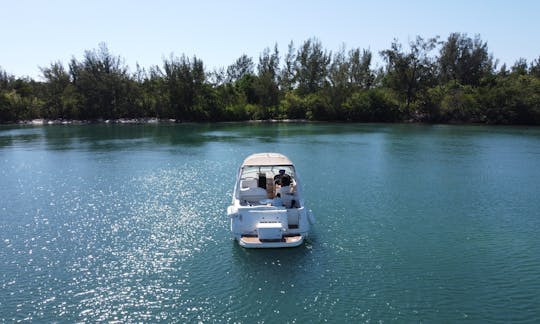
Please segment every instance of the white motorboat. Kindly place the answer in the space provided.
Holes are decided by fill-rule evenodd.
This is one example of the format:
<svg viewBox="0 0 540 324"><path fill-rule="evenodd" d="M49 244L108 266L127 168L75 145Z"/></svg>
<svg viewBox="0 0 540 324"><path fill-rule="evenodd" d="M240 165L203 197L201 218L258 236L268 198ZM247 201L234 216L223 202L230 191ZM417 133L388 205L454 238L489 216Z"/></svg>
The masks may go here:
<svg viewBox="0 0 540 324"><path fill-rule="evenodd" d="M307 236L313 217L311 211L305 208L298 175L293 164L288 157L277 153L259 153L248 156L239 168L234 189L232 203L227 209L227 213L231 220L231 230L234 237L241 246L248 248L267 248L292 247L301 245Z"/></svg>

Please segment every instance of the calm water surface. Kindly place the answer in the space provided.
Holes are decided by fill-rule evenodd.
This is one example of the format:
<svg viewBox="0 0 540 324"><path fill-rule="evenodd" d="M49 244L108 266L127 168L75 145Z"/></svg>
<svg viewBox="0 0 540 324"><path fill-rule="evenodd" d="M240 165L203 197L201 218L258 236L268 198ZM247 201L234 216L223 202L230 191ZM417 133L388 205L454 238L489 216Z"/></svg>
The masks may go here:
<svg viewBox="0 0 540 324"><path fill-rule="evenodd" d="M540 322L540 128L337 124L284 124L252 125L222 124L218 125L105 125L18 127L0 126L0 322L27 321L247 322L457 322ZM245 250L231 240L225 209L230 201L236 169L248 154L272 150L290 156L301 174L308 206L314 211L317 221L306 244L298 248L275 250Z"/></svg>

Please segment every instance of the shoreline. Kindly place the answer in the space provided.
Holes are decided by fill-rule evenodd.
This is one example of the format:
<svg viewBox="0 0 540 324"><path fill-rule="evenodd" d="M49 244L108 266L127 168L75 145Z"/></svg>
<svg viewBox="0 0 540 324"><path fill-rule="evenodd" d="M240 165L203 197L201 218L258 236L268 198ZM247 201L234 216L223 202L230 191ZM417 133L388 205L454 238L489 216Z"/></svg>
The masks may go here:
<svg viewBox="0 0 540 324"><path fill-rule="evenodd" d="M267 124L288 123L293 124L322 123L352 124L356 123L367 124L392 124L415 125L434 125L489 126L515 126L536 127L540 125L532 124L496 124L476 122L471 122L467 123L463 122L432 123L412 120L408 120L393 122L365 122L341 120L342 121L329 121L298 119L279 119L257 120L221 121L185 121L173 119L147 118L122 118L118 119L76 120L68 119L42 119L22 120L14 122L0 123L0 125L12 126L16 125L21 126L37 126L60 125L90 125L94 124L119 125L131 125L184 124L205 124L209 123L222 124L242 123L247 124Z"/></svg>
<svg viewBox="0 0 540 324"><path fill-rule="evenodd" d="M173 119L145 118L122 118L118 119L112 119L82 120L60 119L40 119L24 120L7 123L0 123L0 125L20 125L35 126L58 125L76 125L99 124L186 124L209 123L316 123L321 121L310 121L306 119L284 119L256 120L234 121L185 121Z"/></svg>

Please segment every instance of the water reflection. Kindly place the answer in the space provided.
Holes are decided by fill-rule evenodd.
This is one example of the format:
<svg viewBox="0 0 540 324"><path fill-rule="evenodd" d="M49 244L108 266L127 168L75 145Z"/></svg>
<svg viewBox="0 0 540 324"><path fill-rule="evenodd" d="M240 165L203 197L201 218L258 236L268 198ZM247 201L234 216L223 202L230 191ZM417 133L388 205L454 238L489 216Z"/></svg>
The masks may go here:
<svg viewBox="0 0 540 324"><path fill-rule="evenodd" d="M253 123L223 123L219 124L165 124L125 125L94 124L86 125L62 125L28 126L0 126L0 147L8 147L18 143L26 147L37 147L43 141L49 150L81 150L98 151L127 150L134 148L146 147L151 148L160 145L179 146L177 145L201 146L209 142L226 142L243 141L250 139L269 144L277 143L284 138L292 138L315 134L338 136L348 134L369 133L375 131L384 132L387 127L383 125L339 124Z"/></svg>
<svg viewBox="0 0 540 324"><path fill-rule="evenodd" d="M0 148L6 147L17 146L22 148L26 148L34 143L38 142L41 138L41 128L27 127L21 127L0 125Z"/></svg>
<svg viewBox="0 0 540 324"><path fill-rule="evenodd" d="M484 126L410 125L370 124L338 124L316 123L299 124L293 123L223 123L219 124L167 124L117 125L101 124L79 125L12 126L0 125L0 147L8 147L18 143L26 146L39 143L43 138L49 150L59 150L80 149L85 146L87 150L111 150L159 144L200 146L212 141L220 141L229 142L251 138L263 143L277 143L279 139L301 137L308 135L328 135L339 137L346 135L376 134L386 134L395 140L389 142L400 143L399 138L405 138L422 132L421 136L429 142L430 135L425 132L433 132L439 135L450 144L457 138L476 140L477 135L491 133L491 128ZM534 128L518 127L498 127L494 136L509 135L521 136L525 133L529 136L540 137L540 131ZM318 137L304 140L324 141L324 138ZM329 138L328 144L332 144L333 138Z"/></svg>

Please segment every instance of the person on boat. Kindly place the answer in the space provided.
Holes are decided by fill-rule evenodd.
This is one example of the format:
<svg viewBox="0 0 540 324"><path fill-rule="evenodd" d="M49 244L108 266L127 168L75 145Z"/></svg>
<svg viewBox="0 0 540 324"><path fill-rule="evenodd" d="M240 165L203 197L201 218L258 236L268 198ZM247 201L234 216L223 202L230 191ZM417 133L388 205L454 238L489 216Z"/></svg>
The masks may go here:
<svg viewBox="0 0 540 324"><path fill-rule="evenodd" d="M288 174L284 174L281 179L281 185L282 187L286 187L291 185L291 178Z"/></svg>
<svg viewBox="0 0 540 324"><path fill-rule="evenodd" d="M280 169L278 175L277 173L274 177L274 180L275 184L280 185L281 185L281 178L286 174L284 169Z"/></svg>
<svg viewBox="0 0 540 324"><path fill-rule="evenodd" d="M291 183L291 179L290 175L286 174L284 169L280 169L278 174L275 177L274 175L274 180L275 184L279 185L282 187L289 186Z"/></svg>

